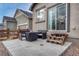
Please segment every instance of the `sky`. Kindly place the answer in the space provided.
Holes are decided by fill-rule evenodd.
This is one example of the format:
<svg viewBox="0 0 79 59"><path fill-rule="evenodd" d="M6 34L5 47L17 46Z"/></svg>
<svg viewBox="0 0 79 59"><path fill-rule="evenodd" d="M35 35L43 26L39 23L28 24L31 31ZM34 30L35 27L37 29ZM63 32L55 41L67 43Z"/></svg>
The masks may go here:
<svg viewBox="0 0 79 59"><path fill-rule="evenodd" d="M0 3L0 23L2 23L3 17L4 16L8 16L13 17L15 13L16 9L28 10L30 8L31 4L32 3Z"/></svg>

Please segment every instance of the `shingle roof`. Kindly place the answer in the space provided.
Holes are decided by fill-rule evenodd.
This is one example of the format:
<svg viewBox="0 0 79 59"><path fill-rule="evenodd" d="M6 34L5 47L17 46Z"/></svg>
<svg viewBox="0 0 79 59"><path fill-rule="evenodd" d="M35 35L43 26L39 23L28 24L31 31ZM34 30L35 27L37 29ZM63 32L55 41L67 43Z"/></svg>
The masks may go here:
<svg viewBox="0 0 79 59"><path fill-rule="evenodd" d="M7 16L3 16L3 23L4 21L4 20L11 21L16 21L16 19L12 17Z"/></svg>
<svg viewBox="0 0 79 59"><path fill-rule="evenodd" d="M20 12L21 11L27 15L28 16L32 17L32 13L31 13L27 11L21 10L20 8Z"/></svg>
<svg viewBox="0 0 79 59"><path fill-rule="evenodd" d="M27 15L27 16L32 17L32 12L21 10L23 9L17 9L16 12L18 11L20 11ZM16 15L16 14L15 12L14 18Z"/></svg>
<svg viewBox="0 0 79 59"><path fill-rule="evenodd" d="M36 4L39 4L37 3L33 3L29 9L29 10L33 11L32 10Z"/></svg>

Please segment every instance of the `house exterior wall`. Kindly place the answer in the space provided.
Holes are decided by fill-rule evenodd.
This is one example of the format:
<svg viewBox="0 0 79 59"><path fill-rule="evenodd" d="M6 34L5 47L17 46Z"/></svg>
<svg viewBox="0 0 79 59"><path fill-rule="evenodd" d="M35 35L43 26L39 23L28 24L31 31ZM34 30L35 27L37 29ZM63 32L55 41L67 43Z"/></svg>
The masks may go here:
<svg viewBox="0 0 79 59"><path fill-rule="evenodd" d="M17 29L17 23L12 21L6 21L6 19L3 23L4 29L8 29L12 31Z"/></svg>
<svg viewBox="0 0 79 59"><path fill-rule="evenodd" d="M22 12L18 12L16 16L15 17L15 18L17 22L17 26L24 23L28 23L26 24L28 25L22 26L22 30L24 28L25 30L26 27L24 26L28 26L29 22L28 16L27 18Z"/></svg>
<svg viewBox="0 0 79 59"><path fill-rule="evenodd" d="M31 31L32 29L32 18L29 18L29 25Z"/></svg>
<svg viewBox="0 0 79 59"><path fill-rule="evenodd" d="M4 29L7 29L7 22L5 20L3 23Z"/></svg>
<svg viewBox="0 0 79 59"><path fill-rule="evenodd" d="M52 7L58 4L56 3L38 3L40 4L36 4L33 9L32 12L33 10L33 25L32 23L33 27L33 31L38 31L39 29L41 30L44 29L42 30L47 30L48 25L46 24L48 23L47 20L48 20L47 17L47 12L48 8ZM75 38L79 38L79 11L78 13L79 9L79 3L70 3L70 13L69 11L70 15L70 19L67 20L70 20L69 31L70 32L68 32L70 37ZM36 10L40 9L42 7L45 6L45 21L40 23L36 23L37 19L36 18Z"/></svg>
<svg viewBox="0 0 79 59"><path fill-rule="evenodd" d="M71 3L70 6L70 33L69 33L71 37L78 38L79 38L79 3Z"/></svg>
<svg viewBox="0 0 79 59"><path fill-rule="evenodd" d="M15 22L7 22L7 28L12 31L17 29L17 23Z"/></svg>
<svg viewBox="0 0 79 59"><path fill-rule="evenodd" d="M33 26L33 31L38 31L39 29L42 30L42 29L46 30L47 28L46 23L47 25L46 20L47 22L47 17L45 15L45 21L40 23L37 23L36 14L36 10L41 8L47 5L42 3L41 4L37 4L33 9L33 24L32 22ZM46 13L47 11L46 10L46 6L45 9Z"/></svg>
<svg viewBox="0 0 79 59"><path fill-rule="evenodd" d="M22 29L26 29L26 27L29 27L30 29L29 22L30 19L25 15L21 12L18 12L15 17L15 18L17 22L17 27L18 29L18 25L28 23L25 25L19 26L21 30Z"/></svg>
<svg viewBox="0 0 79 59"><path fill-rule="evenodd" d="M0 30L3 30L4 27L3 24L0 24Z"/></svg>

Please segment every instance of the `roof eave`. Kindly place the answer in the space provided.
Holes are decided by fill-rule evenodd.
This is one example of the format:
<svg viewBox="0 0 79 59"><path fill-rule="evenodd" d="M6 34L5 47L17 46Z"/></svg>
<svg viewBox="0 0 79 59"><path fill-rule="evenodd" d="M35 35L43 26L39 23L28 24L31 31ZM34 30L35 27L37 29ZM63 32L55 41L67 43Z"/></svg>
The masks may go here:
<svg viewBox="0 0 79 59"><path fill-rule="evenodd" d="M32 11L35 5L39 3L33 3L29 9L30 10Z"/></svg>

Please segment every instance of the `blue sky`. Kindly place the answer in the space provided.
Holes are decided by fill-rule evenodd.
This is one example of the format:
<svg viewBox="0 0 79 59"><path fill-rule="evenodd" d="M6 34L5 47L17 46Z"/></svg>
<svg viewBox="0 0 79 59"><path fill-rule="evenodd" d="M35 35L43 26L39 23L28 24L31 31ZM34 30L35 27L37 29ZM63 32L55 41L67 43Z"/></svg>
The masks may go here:
<svg viewBox="0 0 79 59"><path fill-rule="evenodd" d="M17 8L20 9L24 10L28 10L31 5L31 2L30 4L28 3L0 3L0 23L2 23L3 17L4 16L9 16L13 17L14 14Z"/></svg>

